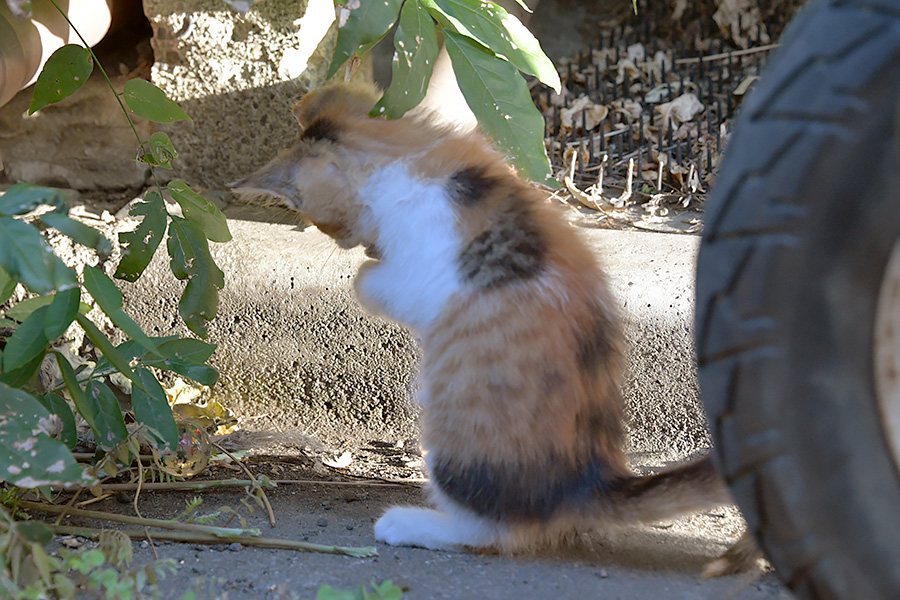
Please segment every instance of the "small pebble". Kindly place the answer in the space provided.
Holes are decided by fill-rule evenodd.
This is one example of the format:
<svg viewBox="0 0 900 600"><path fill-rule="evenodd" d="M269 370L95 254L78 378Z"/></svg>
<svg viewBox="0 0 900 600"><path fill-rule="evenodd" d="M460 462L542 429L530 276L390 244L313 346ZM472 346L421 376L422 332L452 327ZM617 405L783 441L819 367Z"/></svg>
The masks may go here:
<svg viewBox="0 0 900 600"><path fill-rule="evenodd" d="M347 524L346 527L347 530L352 530L354 529L354 525L352 524Z"/></svg>
<svg viewBox="0 0 900 600"><path fill-rule="evenodd" d="M149 547L149 543L147 540L143 540L140 544L140 548L145 549Z"/></svg>
<svg viewBox="0 0 900 600"><path fill-rule="evenodd" d="M328 526L328 522L327 519L323 518L319 518L316 523L318 527L323 527L323 528Z"/></svg>
<svg viewBox="0 0 900 600"><path fill-rule="evenodd" d="M609 576L608 572L604 569L602 569L596 574L601 578L608 578Z"/></svg>
<svg viewBox="0 0 900 600"><path fill-rule="evenodd" d="M243 549L243 545L237 542L229 544L226 548L227 550L232 551L239 551Z"/></svg>

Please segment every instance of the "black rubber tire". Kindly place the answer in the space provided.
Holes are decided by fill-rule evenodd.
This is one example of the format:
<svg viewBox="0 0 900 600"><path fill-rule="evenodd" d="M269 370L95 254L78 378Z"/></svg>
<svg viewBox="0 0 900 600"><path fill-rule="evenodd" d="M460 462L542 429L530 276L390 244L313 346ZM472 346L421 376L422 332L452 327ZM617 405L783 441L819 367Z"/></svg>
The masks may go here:
<svg viewBox="0 0 900 600"><path fill-rule="evenodd" d="M698 260L696 329L701 389L720 465L753 532L784 582L802 599L900 599L900 478L879 422L872 372L873 325L878 291L890 252L900 237L900 167L897 118L900 107L900 0L831 1L808 4L786 31L783 41L743 106L707 208L705 229Z"/></svg>

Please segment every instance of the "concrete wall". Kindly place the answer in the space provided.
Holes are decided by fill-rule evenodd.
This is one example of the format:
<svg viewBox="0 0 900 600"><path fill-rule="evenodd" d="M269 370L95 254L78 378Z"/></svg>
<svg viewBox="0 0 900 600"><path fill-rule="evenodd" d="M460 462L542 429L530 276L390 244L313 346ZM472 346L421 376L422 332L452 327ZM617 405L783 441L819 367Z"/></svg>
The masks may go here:
<svg viewBox="0 0 900 600"><path fill-rule="evenodd" d="M212 244L213 255L227 276L217 319L210 324L210 340L220 345L212 361L223 375L213 394L241 415L247 428L299 430L330 441L416 438L415 407L408 402L418 350L412 336L405 329L362 312L352 295L351 281L364 256L360 250L342 251L317 230L231 217L230 226L235 239L229 244ZM629 373L624 389L630 417L630 449L661 461L683 458L706 448L709 442L699 401L692 344L693 267L698 237L594 230L580 231L603 259L623 311L629 348ZM172 278L164 254L157 257L143 278L126 289L126 308L152 336L185 332L176 313L181 284Z"/></svg>

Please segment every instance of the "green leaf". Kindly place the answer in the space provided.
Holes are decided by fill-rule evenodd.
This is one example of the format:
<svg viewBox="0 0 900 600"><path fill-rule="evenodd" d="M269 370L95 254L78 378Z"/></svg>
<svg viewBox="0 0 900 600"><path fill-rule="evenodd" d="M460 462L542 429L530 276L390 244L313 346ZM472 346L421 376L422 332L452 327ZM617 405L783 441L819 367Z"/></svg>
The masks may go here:
<svg viewBox="0 0 900 600"><path fill-rule="evenodd" d="M67 208L68 199L65 193L58 189L45 187L24 183L17 183L0 196L0 215L8 216L23 215L42 205L48 205L60 209Z"/></svg>
<svg viewBox="0 0 900 600"><path fill-rule="evenodd" d="M77 432L75 419L71 409L66 401L60 396L56 394L50 393L38 398L38 399L45 408L51 413L59 416L63 424L63 428L59 439L70 449L74 448L77 443Z"/></svg>
<svg viewBox="0 0 900 600"><path fill-rule="evenodd" d="M401 600L403 594L402 589L396 586L391 579L387 579L380 584L376 584L374 581L370 584L380 600Z"/></svg>
<svg viewBox="0 0 900 600"><path fill-rule="evenodd" d="M63 381L75 406L76 410L93 429L96 418L91 404L88 403L86 396L78 381L77 376L73 368L66 358L60 352L54 352L56 360L63 378Z"/></svg>
<svg viewBox="0 0 900 600"><path fill-rule="evenodd" d="M47 525L40 521L34 520L28 521L17 521L15 526L18 532L29 541L43 546L49 543L53 537L53 532Z"/></svg>
<svg viewBox="0 0 900 600"><path fill-rule="evenodd" d="M218 373L216 369L205 364L217 346L192 338L181 339L174 336L163 337L152 338L157 345L159 352L161 356L148 355L147 351L132 341L125 342L117 347L118 351L128 363L139 361L145 366L168 370L188 378L203 385L212 386L217 381ZM95 372L104 373L112 368L110 363L104 358L98 361Z"/></svg>
<svg viewBox="0 0 900 600"><path fill-rule="evenodd" d="M125 362L129 364L135 364L136 361L143 361L148 353L147 350L132 340L128 340L117 346L116 350ZM106 357L101 357L97 362L94 373L105 374L115 369ZM177 336L151 337L158 348L167 341L178 339Z"/></svg>
<svg viewBox="0 0 900 600"><path fill-rule="evenodd" d="M52 341L64 334L73 320L81 305L80 300L80 289L74 288L58 292L53 296L44 320L44 335L47 340Z"/></svg>
<svg viewBox="0 0 900 600"><path fill-rule="evenodd" d="M46 295L33 297L21 301L12 306L5 314L8 317L19 322L25 321L35 310L43 306L48 306L52 303L55 296L54 294L48 294Z"/></svg>
<svg viewBox="0 0 900 600"><path fill-rule="evenodd" d="M141 79L131 79L125 84L122 96L130 109L138 116L147 120L159 123L168 123L185 120L191 120L189 116L173 101L168 98L163 91L148 81Z"/></svg>
<svg viewBox="0 0 900 600"><path fill-rule="evenodd" d="M6 343L3 356L3 370L7 372L23 367L45 351L50 341L45 334L45 319L50 307L41 307L33 312L16 330Z"/></svg>
<svg viewBox="0 0 900 600"><path fill-rule="evenodd" d="M173 273L179 279L188 281L179 303L179 313L189 329L202 338L207 335L206 323L216 316L218 301L218 291L224 287L224 274L215 264L210 254L207 239L197 225L191 221L173 216L169 229L167 248L171 259L170 266Z"/></svg>
<svg viewBox="0 0 900 600"><path fill-rule="evenodd" d="M5 314L5 316L16 321L21 322L25 320L35 310L43 306L49 306L54 300L56 294L49 294L42 296L38 296L21 301L11 307ZM83 315L90 311L90 306L82 302L78 309ZM77 291L79 288L73 288L65 291Z"/></svg>
<svg viewBox="0 0 900 600"><path fill-rule="evenodd" d="M461 91L483 130L510 158L527 178L553 186L557 185L551 176L550 167L543 140L544 121L531 99L526 83L514 67L490 54L486 49L466 37L447 30L445 34L445 42Z"/></svg>
<svg viewBox="0 0 900 600"><path fill-rule="evenodd" d="M165 132L158 131L153 133L145 144L145 151L140 154L139 160L154 165L169 169L173 169L172 163L177 158L178 154L171 142L168 136Z"/></svg>
<svg viewBox="0 0 900 600"><path fill-rule="evenodd" d="M354 594L349 590L337 590L326 584L321 586L317 592L316 600L355 600Z"/></svg>
<svg viewBox="0 0 900 600"><path fill-rule="evenodd" d="M554 65L544 53L538 41L518 19L496 4L480 0L421 0L430 9L432 16L444 26L460 34L471 38L507 60L519 70L534 76L559 93L561 88L560 78Z"/></svg>
<svg viewBox="0 0 900 600"><path fill-rule="evenodd" d="M22 387L29 383L42 364L45 353L42 351L26 364L13 370L0 372L0 381L12 387Z"/></svg>
<svg viewBox="0 0 900 600"><path fill-rule="evenodd" d="M40 218L45 224L56 229L63 234L69 237L79 244L96 250L102 255L107 255L111 252L112 248L110 241L98 231L78 221L72 219L66 215L60 212L49 212L42 215Z"/></svg>
<svg viewBox="0 0 900 600"><path fill-rule="evenodd" d="M85 287L103 311L117 327L126 333L129 337L148 350L158 354L158 349L153 341L127 313L122 309L123 303L123 297L113 281L106 276L101 270L86 264L83 275Z"/></svg>
<svg viewBox="0 0 900 600"><path fill-rule="evenodd" d="M362 55L383 38L396 21L402 4L402 0L361 0L358 7L350 10L346 23L338 31L338 36L332 61L326 77L330 78L337 73L338 69L353 55Z"/></svg>
<svg viewBox="0 0 900 600"><path fill-rule="evenodd" d="M75 461L72 455L63 443L50 437L47 432L52 431L57 424L50 414L36 399L25 392L0 383L0 399L4 407L0 423L0 479L22 488L34 488L49 485L80 484L90 484L91 480Z"/></svg>
<svg viewBox="0 0 900 600"><path fill-rule="evenodd" d="M224 214L211 202L201 195L191 189L185 182L176 179L170 182L166 188L171 194L173 198L181 207L185 217L199 226L203 233L210 241L219 242L229 242L232 238Z"/></svg>
<svg viewBox="0 0 900 600"><path fill-rule="evenodd" d="M133 387L132 404L136 421L152 428L162 436L161 443L167 445L170 450L177 448L179 435L177 426L165 392L151 371L145 368L136 368L135 373L142 382L144 389Z"/></svg>
<svg viewBox="0 0 900 600"><path fill-rule="evenodd" d="M67 44L56 50L47 60L35 84L33 98L28 113L32 114L46 106L64 99L73 93L85 83L93 70L93 61L90 51L85 47L73 44Z"/></svg>
<svg viewBox="0 0 900 600"><path fill-rule="evenodd" d="M203 364L210 358L216 349L216 345L207 343L200 340L189 338L177 338L161 342L159 346L161 354L167 357L191 364Z"/></svg>
<svg viewBox="0 0 900 600"><path fill-rule="evenodd" d="M133 216L143 215L141 222L134 231L119 233L119 242L126 246L114 277L133 282L137 280L149 264L165 234L167 223L167 214L164 201L159 193L152 191L146 195L144 202L136 203L128 213Z"/></svg>
<svg viewBox="0 0 900 600"><path fill-rule="evenodd" d="M91 426L98 444L103 450L108 450L125 440L128 434L119 403L114 393L105 383L92 380L88 382L85 388L85 397L87 402L91 407L94 417L94 422Z"/></svg>
<svg viewBox="0 0 900 600"><path fill-rule="evenodd" d="M205 364L217 346L194 339L186 338L169 341L160 344L159 349L164 358L147 357L143 364L149 366L172 371L203 385L210 386L214 385L219 377L216 369Z"/></svg>
<svg viewBox="0 0 900 600"><path fill-rule="evenodd" d="M138 386L142 385L135 375L129 364L129 361L119 353L115 346L109 340L97 327L90 319L83 315L77 314L75 319L83 329L90 340L99 350L104 357L121 373Z"/></svg>
<svg viewBox="0 0 900 600"><path fill-rule="evenodd" d="M0 266L0 304L4 303L10 298L18 282L4 269Z"/></svg>
<svg viewBox="0 0 900 600"><path fill-rule="evenodd" d="M45 294L54 290L77 287L77 280L74 271L66 266L53 252L41 234L34 227L19 220L5 216L0 216L0 266L10 275L25 284L28 289L39 294Z"/></svg>
<svg viewBox="0 0 900 600"><path fill-rule="evenodd" d="M395 52L392 63L392 77L390 85L372 111L373 115L384 114L390 118L398 118L421 102L425 96L439 51L437 36L433 21L418 0L407 0L401 10L399 24L394 37Z"/></svg>

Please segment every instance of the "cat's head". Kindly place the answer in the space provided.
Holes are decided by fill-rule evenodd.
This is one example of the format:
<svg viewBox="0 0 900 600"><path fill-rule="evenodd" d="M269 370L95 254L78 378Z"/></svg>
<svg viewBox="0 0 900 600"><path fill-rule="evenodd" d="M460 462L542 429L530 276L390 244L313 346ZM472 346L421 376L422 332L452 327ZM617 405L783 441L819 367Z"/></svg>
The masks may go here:
<svg viewBox="0 0 900 600"><path fill-rule="evenodd" d="M292 111L302 129L299 141L261 168L230 186L239 194L275 196L286 206L305 215L321 230L332 237L344 248L360 245L371 247L374 242L360 225L357 191L369 170L365 155L348 142L360 125L373 121L368 116L379 96L374 87L361 84L332 84L310 93L294 106Z"/></svg>

